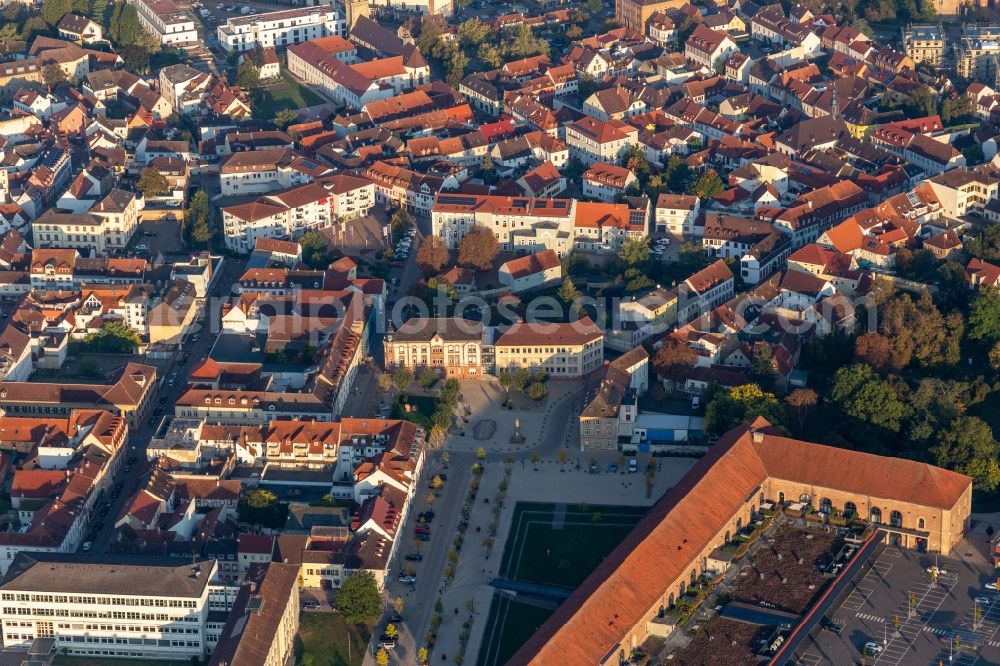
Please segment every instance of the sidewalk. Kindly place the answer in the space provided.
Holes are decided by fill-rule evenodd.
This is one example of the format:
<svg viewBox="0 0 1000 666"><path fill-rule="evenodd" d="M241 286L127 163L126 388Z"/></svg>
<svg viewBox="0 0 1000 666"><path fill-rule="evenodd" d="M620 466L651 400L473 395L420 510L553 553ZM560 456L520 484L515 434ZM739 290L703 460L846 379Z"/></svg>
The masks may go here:
<svg viewBox="0 0 1000 666"><path fill-rule="evenodd" d="M564 405L567 401L579 398L584 386L578 382L551 380L547 383L549 394L540 408L536 410L520 409L509 410L501 406L507 394L497 381L462 381L462 404L468 407L472 412L465 436L451 436L446 444L446 448L453 451L475 451L480 447L485 448L488 454L529 453L552 437L548 428L554 411ZM476 440L473 434L474 425L483 420L495 421L496 429L491 437L484 441ZM519 421L520 433L526 440L523 445L512 445L509 440L515 433L514 419Z"/></svg>
<svg viewBox="0 0 1000 666"><path fill-rule="evenodd" d="M574 504L601 499L595 503L615 505L652 505L690 469L696 460L682 458L662 458L663 468L655 475L651 497L646 497L645 474L591 474L569 462L562 466L554 460L533 464L522 459L513 465L491 555L487 557L483 542L488 536L488 526L492 519L494 497L508 465L498 462L489 462L480 481L480 490L470 515L469 526L459 559L454 580L442 594L443 620L438 632L432 663L441 659L443 653L450 662L459 649L459 637L463 623L470 617L465 605L471 598L475 607L469 640L464 656L464 664L476 663L494 593L488 582L498 574L509 533L514 510L519 501L529 501Z"/></svg>
<svg viewBox="0 0 1000 666"><path fill-rule="evenodd" d="M487 556L483 541L489 536L488 527L493 515L493 498L501 481L505 478L505 465L494 463L489 465L480 480L480 491L470 515L469 526L460 555L455 578L441 596L444 609L442 622L434 650L435 661L442 659L437 655L446 655L449 662L460 650L459 635L462 631L463 625L470 616L467 606L468 600L474 603L469 641L464 654L464 664L476 664L480 644L494 591L487 583L496 576L502 557L509 531L509 525L516 502L510 500L510 489L501 513L491 555ZM476 533L476 526L482 529Z"/></svg>

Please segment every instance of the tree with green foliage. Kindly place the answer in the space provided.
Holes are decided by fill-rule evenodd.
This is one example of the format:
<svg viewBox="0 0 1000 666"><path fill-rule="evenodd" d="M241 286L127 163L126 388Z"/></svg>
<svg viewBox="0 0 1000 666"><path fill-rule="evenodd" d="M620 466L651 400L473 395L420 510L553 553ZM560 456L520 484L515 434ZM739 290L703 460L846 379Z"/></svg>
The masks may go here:
<svg viewBox="0 0 1000 666"><path fill-rule="evenodd" d="M480 270L487 270L491 268L494 261L499 253L499 249L495 234L490 230L481 226L475 226L462 240L459 247L458 264Z"/></svg>
<svg viewBox="0 0 1000 666"><path fill-rule="evenodd" d="M427 279L426 284L427 289L426 300L431 302L435 299L443 295L451 301L457 301L458 297L458 292L456 286L449 281L439 276L435 276Z"/></svg>
<svg viewBox="0 0 1000 666"><path fill-rule="evenodd" d="M569 276L564 277L561 285L557 293L557 297L564 303L568 305L573 303L580 298L581 294Z"/></svg>
<svg viewBox="0 0 1000 666"><path fill-rule="evenodd" d="M276 112L272 122L279 130L286 130L288 126L297 122L298 116L297 112L292 109L281 109Z"/></svg>
<svg viewBox="0 0 1000 666"><path fill-rule="evenodd" d="M466 70L470 63L468 56L461 49L456 49L451 55L448 61L448 70L446 78L447 82L454 88L458 88L465 75Z"/></svg>
<svg viewBox="0 0 1000 666"><path fill-rule="evenodd" d="M310 268L316 270L322 270L328 268L333 258L330 245L326 236L321 231L313 230L304 234L300 237L298 242L302 247L302 261Z"/></svg>
<svg viewBox="0 0 1000 666"><path fill-rule="evenodd" d="M1000 342L997 342L990 350L988 354L988 358L991 368L997 371L1000 371Z"/></svg>
<svg viewBox="0 0 1000 666"><path fill-rule="evenodd" d="M123 322L119 321L109 321L100 330L89 334L83 339L88 351L98 353L128 354L135 352L142 340L140 336Z"/></svg>
<svg viewBox="0 0 1000 666"><path fill-rule="evenodd" d="M28 42L32 41L37 35L50 32L50 28L45 19L38 15L32 15L26 19L21 29L21 40Z"/></svg>
<svg viewBox="0 0 1000 666"><path fill-rule="evenodd" d="M504 62L504 56L503 49L495 44L488 42L484 42L480 44L477 52L477 56L479 60L491 68L496 69L502 66Z"/></svg>
<svg viewBox="0 0 1000 666"><path fill-rule="evenodd" d="M142 171L135 185L136 189L142 193L144 197L158 197L166 194L169 190L169 183L167 179L159 170L154 167L146 167Z"/></svg>
<svg viewBox="0 0 1000 666"><path fill-rule="evenodd" d="M127 44L118 48L118 53L122 58L126 66L131 69L144 72L148 70L150 62L149 54L146 50L135 44Z"/></svg>
<svg viewBox="0 0 1000 666"><path fill-rule="evenodd" d="M42 78L45 84L51 89L56 87L67 80L67 76L61 66L55 62L49 62L42 67Z"/></svg>
<svg viewBox="0 0 1000 666"><path fill-rule="evenodd" d="M381 605L381 599L375 577L369 570L357 570L352 573L342 582L337 594L336 603L345 620L351 624L363 624L371 622L378 618Z"/></svg>
<svg viewBox="0 0 1000 666"><path fill-rule="evenodd" d="M650 254L650 248L645 238L639 237L626 239L619 250L617 257L626 267L638 267L648 261Z"/></svg>
<svg viewBox="0 0 1000 666"><path fill-rule="evenodd" d="M107 18L108 0L90 0L88 5L87 16L93 20L103 25Z"/></svg>
<svg viewBox="0 0 1000 666"><path fill-rule="evenodd" d="M897 356L895 360L898 367L904 368L914 360L923 367L943 366L952 368L959 360L959 345L965 321L960 317L944 317L933 302L928 292L924 291L916 302L907 294L901 294L887 301L880 310L879 332L892 342L893 348Z"/></svg>
<svg viewBox="0 0 1000 666"><path fill-rule="evenodd" d="M237 71L235 82L241 89L248 91L253 91L260 87L260 80L259 69L250 59L246 59L240 65Z"/></svg>
<svg viewBox="0 0 1000 666"><path fill-rule="evenodd" d="M20 41L20 35L17 23L13 22L8 22L0 25L0 44L5 50L18 41Z"/></svg>
<svg viewBox="0 0 1000 666"><path fill-rule="evenodd" d="M144 31L139 20L137 11L133 5L125 2L120 3L116 2L111 16L108 34L113 42L121 46L135 44Z"/></svg>
<svg viewBox="0 0 1000 666"><path fill-rule="evenodd" d="M523 23L519 23L513 32L513 39L509 46L510 55L521 58L537 55L548 55L550 48L549 42L540 37L536 37L531 28Z"/></svg>
<svg viewBox="0 0 1000 666"><path fill-rule="evenodd" d="M211 238L212 232L210 224L211 209L208 195L202 190L198 190L191 198L188 209L185 214L185 223L192 240L199 245L206 245Z"/></svg>
<svg viewBox="0 0 1000 666"><path fill-rule="evenodd" d="M260 488L256 488L245 494L244 501L248 507L259 510L268 508L274 505L278 500L276 495L272 492L268 490Z"/></svg>
<svg viewBox="0 0 1000 666"><path fill-rule="evenodd" d="M781 403L773 393L763 391L755 384L746 384L726 390L719 390L711 397L706 408L705 423L706 430L716 434L724 433L739 424L750 421L758 417L763 417L779 428L785 426L786 414Z"/></svg>
<svg viewBox="0 0 1000 666"><path fill-rule="evenodd" d="M400 391L405 391L413 380L413 373L407 368L401 366L394 371L393 376L393 382Z"/></svg>
<svg viewBox="0 0 1000 666"><path fill-rule="evenodd" d="M691 187L688 193L699 197L703 201L709 200L720 194L725 190L725 186L717 172L713 169L709 169L708 171L701 175Z"/></svg>
<svg viewBox="0 0 1000 666"><path fill-rule="evenodd" d="M43 0L41 10L41 17L51 26L57 26L58 24L66 14L72 13L73 9L73 4L72 0Z"/></svg>
<svg viewBox="0 0 1000 666"><path fill-rule="evenodd" d="M536 382L530 385L527 392L528 397L536 401L539 401L546 397L548 393L548 388L544 383Z"/></svg>
<svg viewBox="0 0 1000 666"><path fill-rule="evenodd" d="M971 476L977 489L992 491L1000 485L1000 467L998 445L988 424L980 418L962 415L956 418L937 434L937 443L930 451L936 465Z"/></svg>
<svg viewBox="0 0 1000 666"><path fill-rule="evenodd" d="M909 412L908 408L900 399L890 383L878 376L871 367L860 364L853 364L839 369L834 376L829 398L848 419L848 425L859 441L870 446L878 446L884 433L898 433Z"/></svg>
<svg viewBox="0 0 1000 666"><path fill-rule="evenodd" d="M464 46L478 46L486 41L490 34L491 30L489 24L482 22L478 17L473 17L462 22L458 28L457 33L460 43Z"/></svg>
<svg viewBox="0 0 1000 666"><path fill-rule="evenodd" d="M1000 288L994 287L981 287L971 302L968 320L968 338L989 345L1000 342Z"/></svg>
<svg viewBox="0 0 1000 666"><path fill-rule="evenodd" d="M777 375L774 363L773 352L771 346L764 341L754 346L749 375L754 381L758 385L765 391L769 391L773 390Z"/></svg>
<svg viewBox="0 0 1000 666"><path fill-rule="evenodd" d="M422 388L427 389L433 387L438 382L439 378L438 374L433 369L425 367L421 369L418 377L418 381Z"/></svg>

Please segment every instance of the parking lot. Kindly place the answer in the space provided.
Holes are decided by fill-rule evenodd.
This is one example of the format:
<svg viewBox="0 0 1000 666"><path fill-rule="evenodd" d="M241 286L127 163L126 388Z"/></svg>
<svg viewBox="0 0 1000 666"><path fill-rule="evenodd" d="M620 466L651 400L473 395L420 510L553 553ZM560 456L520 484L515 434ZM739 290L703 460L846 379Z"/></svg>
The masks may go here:
<svg viewBox="0 0 1000 666"><path fill-rule="evenodd" d="M992 567L975 565L968 557L946 558L888 546L855 582L852 590L837 609L830 614L830 620L840 627L840 632L817 630L799 651L796 663L805 665L861 663L863 652L868 663L883 666L950 663L964 665L1000 663L1000 598L996 591L987 590L985 585L995 581ZM964 541L956 550L966 552L974 547ZM928 570L935 565L942 571L935 578Z"/></svg>

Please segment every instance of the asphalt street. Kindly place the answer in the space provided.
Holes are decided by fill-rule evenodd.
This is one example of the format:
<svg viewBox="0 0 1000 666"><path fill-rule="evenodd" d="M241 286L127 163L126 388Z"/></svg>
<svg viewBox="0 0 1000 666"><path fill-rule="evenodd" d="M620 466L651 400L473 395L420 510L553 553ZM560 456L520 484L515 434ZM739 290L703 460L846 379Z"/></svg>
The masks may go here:
<svg viewBox="0 0 1000 666"><path fill-rule="evenodd" d="M110 507L98 502L96 519L102 526L93 540L92 552L104 552L110 544L115 530L113 525L129 499L141 486L152 471L152 466L143 462L147 460L147 448L157 426L164 415L171 414L177 399L185 390L190 373L210 351L216 335L223 300L244 270L245 262L227 261L216 281L206 305L206 315L199 330L188 335L180 344L176 353L161 369L156 393L153 397L153 409L164 411L161 415L147 417L138 428L130 430L128 458L134 457L136 461L127 473L123 467L112 488L120 488L117 496L112 497ZM170 380L173 373L178 373L171 385ZM104 515L99 514L105 506L107 510ZM185 354L190 358L187 362L183 361Z"/></svg>

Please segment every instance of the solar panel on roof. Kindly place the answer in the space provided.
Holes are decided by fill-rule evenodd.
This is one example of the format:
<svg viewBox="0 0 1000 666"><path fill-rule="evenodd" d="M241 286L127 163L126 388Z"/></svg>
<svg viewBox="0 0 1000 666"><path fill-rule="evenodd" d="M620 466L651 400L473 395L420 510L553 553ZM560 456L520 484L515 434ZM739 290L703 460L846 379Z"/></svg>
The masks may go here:
<svg viewBox="0 0 1000 666"><path fill-rule="evenodd" d="M561 200L556 200L558 201L553 201L553 207L556 208L565 208L566 206L566 202Z"/></svg>

